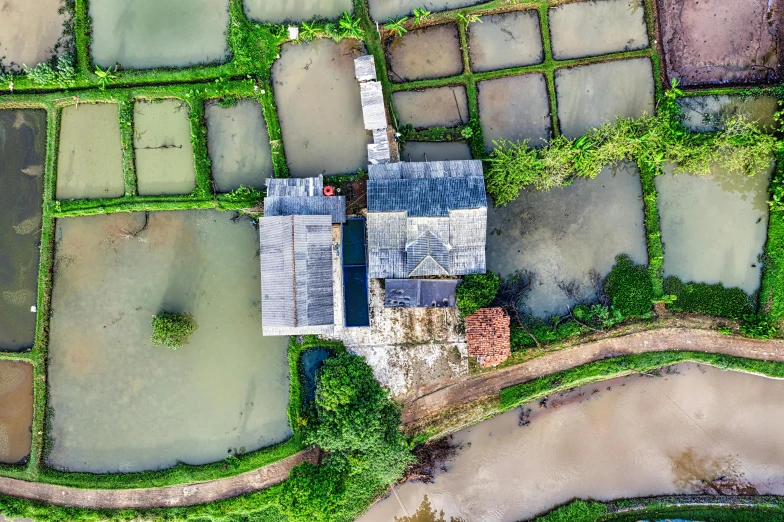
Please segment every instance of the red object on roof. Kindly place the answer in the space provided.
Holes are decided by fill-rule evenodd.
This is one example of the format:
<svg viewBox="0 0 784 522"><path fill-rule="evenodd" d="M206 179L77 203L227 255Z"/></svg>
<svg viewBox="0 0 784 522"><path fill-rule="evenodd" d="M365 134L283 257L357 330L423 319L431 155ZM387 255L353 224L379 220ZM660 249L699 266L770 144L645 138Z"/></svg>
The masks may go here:
<svg viewBox="0 0 784 522"><path fill-rule="evenodd" d="M483 308L466 318L466 328L468 351L469 357L476 357L481 367L496 366L502 363L511 355L510 336L510 319L503 309L497 308Z"/></svg>
<svg viewBox="0 0 784 522"><path fill-rule="evenodd" d="M323 192L325 196L334 196L335 191L333 187L328 185L327 185L323 187Z"/></svg>

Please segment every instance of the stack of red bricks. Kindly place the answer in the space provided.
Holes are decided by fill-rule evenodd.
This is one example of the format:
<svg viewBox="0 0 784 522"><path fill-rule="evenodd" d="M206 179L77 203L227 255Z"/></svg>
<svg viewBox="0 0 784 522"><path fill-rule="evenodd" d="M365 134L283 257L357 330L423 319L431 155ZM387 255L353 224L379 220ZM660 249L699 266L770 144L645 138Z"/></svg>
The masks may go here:
<svg viewBox="0 0 784 522"><path fill-rule="evenodd" d="M468 351L469 357L476 357L481 367L496 366L505 361L511 353L510 340L510 319L503 309L497 308L483 308L466 318L466 328Z"/></svg>

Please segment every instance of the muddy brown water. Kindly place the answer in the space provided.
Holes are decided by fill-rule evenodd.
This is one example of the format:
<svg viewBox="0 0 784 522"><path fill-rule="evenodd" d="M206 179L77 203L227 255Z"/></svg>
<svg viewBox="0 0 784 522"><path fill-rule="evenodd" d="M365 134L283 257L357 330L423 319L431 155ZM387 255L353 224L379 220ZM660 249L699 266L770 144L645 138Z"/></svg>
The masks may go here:
<svg viewBox="0 0 784 522"><path fill-rule="evenodd" d="M138 101L134 103L134 151L139 195L186 194L196 188L194 159L191 140L190 111L188 104L182 100L168 99L151 101Z"/></svg>
<svg viewBox="0 0 784 522"><path fill-rule="evenodd" d="M529 10L482 17L482 23L471 23L468 27L468 39L471 70L478 72L536 64L542 62L544 58L538 12L534 9Z"/></svg>
<svg viewBox="0 0 784 522"><path fill-rule="evenodd" d="M383 23L390 17L397 18L404 16L411 16L414 9L420 8L424 8L434 13L440 11L455 9L472 5L477 4L479 0L369 0L370 15L373 19Z"/></svg>
<svg viewBox="0 0 784 522"><path fill-rule="evenodd" d="M591 128L600 126L604 122L613 121L618 117L641 117L644 113L653 114L654 108L654 85L651 61L647 58L613 61L559 70L555 71L555 85L558 108L558 117L562 133L569 138L576 138L583 135Z"/></svg>
<svg viewBox="0 0 784 522"><path fill-rule="evenodd" d="M407 81L454 76L463 73L463 64L457 25L453 23L447 23L410 31L389 41L386 50L390 81L398 83Z"/></svg>
<svg viewBox="0 0 784 522"><path fill-rule="evenodd" d="M61 199L104 198L119 197L125 194L122 160L123 156L120 131L118 104L99 103L74 105L63 108L60 132L57 177L56 198Z"/></svg>
<svg viewBox="0 0 784 522"><path fill-rule="evenodd" d="M22 350L33 346L36 327L36 314L30 309L37 304L37 284L42 216L42 201L46 139L46 112L42 110L0 110L0 350Z"/></svg>
<svg viewBox="0 0 784 522"><path fill-rule="evenodd" d="M611 380L550 397L547 408L540 408L537 401L456 433L453 442L462 447L457 457L446 465L448 472L436 474L434 484L406 483L360 518L364 522L386 521L416 513L427 499L430 509L467 521L487 520L512 522L533 517L576 498L603 500L670 494L716 493L784 494L784 454L780 451L781 431L784 427L784 381L692 364L685 364L661 372L661 377L635 376ZM530 424L520 427L526 416Z"/></svg>
<svg viewBox="0 0 784 522"><path fill-rule="evenodd" d="M359 85L354 74L354 60L362 51L360 44L346 38L340 44L324 38L312 42L282 45L280 58L274 63L272 70L275 96L287 161L291 175L295 177L307 177L322 174L337 174L354 172L358 169L367 167L367 144L372 143L372 137L364 129Z"/></svg>
<svg viewBox="0 0 784 522"><path fill-rule="evenodd" d="M413 91L402 91L393 93L393 100L397 113L400 126L410 124L417 128L424 128L438 126L450 127L461 124L467 124L469 119L468 101L465 86L449 86Z"/></svg>
<svg viewBox="0 0 784 522"><path fill-rule="evenodd" d="M685 282L723 283L725 287L738 287L750 294L759 288L762 264L760 259L767 235L768 207L766 202L772 167L752 177L739 173L732 173L715 166L710 175L698 176L683 173L673 174L674 166L666 165L663 175L657 176L656 185L659 196L658 204L664 248L664 275L676 275Z"/></svg>
<svg viewBox="0 0 784 522"><path fill-rule="evenodd" d="M144 212L62 219L57 224L48 375L53 412L50 434L54 441L48 464L73 471L112 472L167 468L180 461L195 465L222 460L230 452L250 451L282 441L292 435L287 421L288 389L287 337L262 337L258 233L247 220L232 223L233 213L212 211L150 212L146 229ZM186 345L177 350L151 345L152 316L162 311L191 313L198 326Z"/></svg>
<svg viewBox="0 0 784 522"><path fill-rule="evenodd" d="M144 69L158 67L177 67L223 60L227 57L228 49L226 30L229 23L228 0L136 0L131 3L124 0L92 0L89 5L89 13L92 19L92 43L90 48L93 60L100 66L109 67L119 63L125 68Z"/></svg>
<svg viewBox="0 0 784 522"><path fill-rule="evenodd" d="M402 145L401 152L401 161L408 161L416 162L429 161L439 161L468 160L472 159L470 148L466 143L460 142L445 142L441 143L431 142L408 142Z"/></svg>
<svg viewBox="0 0 784 522"><path fill-rule="evenodd" d="M668 75L686 85L781 81L781 58L778 53L778 43L781 39L781 25L780 21L782 5L781 0L739 0L716 2L709 2L697 0L659 0L659 14Z"/></svg>
<svg viewBox="0 0 784 522"><path fill-rule="evenodd" d="M208 104L205 111L207 130L208 151L212 166L212 173L218 192L231 192L242 185L263 190L265 179L274 175L269 134L260 103L252 100L244 100L227 109L215 103Z"/></svg>
<svg viewBox="0 0 784 522"><path fill-rule="evenodd" d="M57 51L58 43L66 44L68 39L63 37L64 24L68 18L67 14L58 12L63 0L3 0L0 5L0 66L13 66L14 70L21 71L23 63L31 68L39 63L48 61Z"/></svg>
<svg viewBox="0 0 784 522"><path fill-rule="evenodd" d="M16 464L29 455L31 447L31 430L33 411L33 370L31 365L23 362L7 361L0 361L0 463Z"/></svg>
<svg viewBox="0 0 784 522"><path fill-rule="evenodd" d="M567 308L580 301L590 301L596 298L596 291L591 281L591 270L605 277L615 263L617 254L628 254L637 263L647 263L641 183L637 168L634 164L626 162L613 167L607 167L593 180L583 178L574 180L571 185L546 191L523 190L518 198L505 207L488 209L487 244L487 269L506 277L519 269L533 273L532 288L526 299L526 310L538 317L567 314ZM578 300L566 293L559 285L573 283Z"/></svg>
<svg viewBox="0 0 784 522"><path fill-rule="evenodd" d="M478 105L486 150L490 152L495 146L493 142L502 139L513 141L529 140L532 147L543 146L550 137L552 126L548 93L545 78L542 74L527 74L478 82Z"/></svg>
<svg viewBox="0 0 784 522"><path fill-rule="evenodd" d="M645 49L649 43L646 26L643 0L599 0L588 2L577 2L554 7L550 9L548 14L554 58L560 60L602 55L617 52Z"/></svg>
<svg viewBox="0 0 784 522"><path fill-rule="evenodd" d="M779 125L774 121L774 115L780 107L777 98L770 96L763 96L746 100L741 97L722 95L720 96L699 96L679 98L678 103L683 113L685 126L695 132L712 132L723 128L727 119L738 116L742 116L749 121L755 122L760 128L768 130L778 129Z"/></svg>
<svg viewBox="0 0 784 522"><path fill-rule="evenodd" d="M353 13L353 5L352 0L246 0L243 2L246 15L251 19L269 23L281 23L287 21L306 21L316 18L325 18L330 19L337 18L345 12Z"/></svg>

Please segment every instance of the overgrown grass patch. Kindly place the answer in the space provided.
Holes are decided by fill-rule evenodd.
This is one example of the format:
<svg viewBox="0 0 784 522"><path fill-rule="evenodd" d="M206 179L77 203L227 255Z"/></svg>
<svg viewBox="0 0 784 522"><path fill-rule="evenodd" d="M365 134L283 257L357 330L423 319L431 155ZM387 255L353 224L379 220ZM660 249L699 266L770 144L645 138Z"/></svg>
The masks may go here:
<svg viewBox="0 0 784 522"><path fill-rule="evenodd" d="M715 284L698 283L694 282L685 283L675 276L669 276L663 280L663 290L666 295L675 296L675 300L668 304L668 308L679 311L694 312L733 319L741 319L745 316L754 312L754 299L739 288L725 288L721 283Z"/></svg>

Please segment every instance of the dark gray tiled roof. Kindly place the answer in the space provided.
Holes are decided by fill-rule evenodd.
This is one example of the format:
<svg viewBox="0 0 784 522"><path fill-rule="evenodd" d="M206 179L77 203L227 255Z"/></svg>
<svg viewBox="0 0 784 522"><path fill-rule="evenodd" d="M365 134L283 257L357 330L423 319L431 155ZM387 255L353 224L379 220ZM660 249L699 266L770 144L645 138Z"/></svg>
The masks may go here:
<svg viewBox="0 0 784 522"><path fill-rule="evenodd" d="M264 216L312 215L326 215L331 216L332 224L344 223L346 220L346 205L344 196L321 196L287 197L269 196L264 199Z"/></svg>
<svg viewBox="0 0 784 522"><path fill-rule="evenodd" d="M401 179L370 179L367 184L368 212L389 212L406 211L409 217L427 217L448 216L450 210L481 208L487 208L484 179L480 177L468 178L423 178Z"/></svg>

